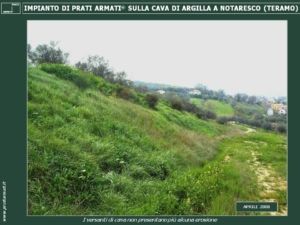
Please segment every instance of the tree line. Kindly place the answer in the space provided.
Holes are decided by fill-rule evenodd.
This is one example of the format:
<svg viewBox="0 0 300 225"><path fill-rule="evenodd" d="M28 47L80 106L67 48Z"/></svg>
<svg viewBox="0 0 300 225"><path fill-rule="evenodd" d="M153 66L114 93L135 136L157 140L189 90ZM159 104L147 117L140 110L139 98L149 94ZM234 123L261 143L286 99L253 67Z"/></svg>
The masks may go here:
<svg viewBox="0 0 300 225"><path fill-rule="evenodd" d="M84 61L79 61L75 63L75 67L83 71L92 73L97 76L101 77L113 83L118 83L122 85L128 86L132 86L132 82L127 79L127 74L123 71L119 72L115 72L110 66L107 60L100 56L96 55L86 57L88 58ZM39 44L34 50L30 44L28 44L27 48L28 62L35 65L40 64L46 63L57 64L67 64L68 62L69 53L64 52L58 45L58 43L51 41L50 44Z"/></svg>

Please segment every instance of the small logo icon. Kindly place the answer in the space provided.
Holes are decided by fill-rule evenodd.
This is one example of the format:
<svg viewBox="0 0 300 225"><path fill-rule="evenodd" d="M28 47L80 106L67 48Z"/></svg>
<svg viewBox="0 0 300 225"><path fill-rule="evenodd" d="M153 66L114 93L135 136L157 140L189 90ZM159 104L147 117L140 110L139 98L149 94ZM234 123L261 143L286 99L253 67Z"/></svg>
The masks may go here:
<svg viewBox="0 0 300 225"><path fill-rule="evenodd" d="M6 3L1 3L1 14L20 14L21 12L21 3L12 3L4 2Z"/></svg>

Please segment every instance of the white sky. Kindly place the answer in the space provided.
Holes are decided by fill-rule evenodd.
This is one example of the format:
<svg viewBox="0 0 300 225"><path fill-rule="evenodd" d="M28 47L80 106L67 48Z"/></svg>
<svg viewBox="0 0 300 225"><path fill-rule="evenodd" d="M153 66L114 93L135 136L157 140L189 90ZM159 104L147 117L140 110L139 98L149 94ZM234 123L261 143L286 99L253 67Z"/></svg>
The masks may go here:
<svg viewBox="0 0 300 225"><path fill-rule="evenodd" d="M28 42L34 47L39 44L48 43L52 40L59 42L59 46L65 51L70 53L69 61L73 64L80 60L84 59L89 55L97 54L107 59L115 71L126 71L129 79L143 81L193 87L199 82L214 90L222 89L229 94L234 94L238 92L254 95L275 96L287 96L287 21L281 21L168 21L99 21L28 21Z"/></svg>

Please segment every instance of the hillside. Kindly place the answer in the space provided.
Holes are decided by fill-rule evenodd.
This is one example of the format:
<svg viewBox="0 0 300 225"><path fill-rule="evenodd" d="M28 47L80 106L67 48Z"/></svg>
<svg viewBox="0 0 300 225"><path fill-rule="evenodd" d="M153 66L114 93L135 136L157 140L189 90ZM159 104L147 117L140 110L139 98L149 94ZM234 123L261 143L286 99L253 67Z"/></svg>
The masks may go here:
<svg viewBox="0 0 300 225"><path fill-rule="evenodd" d="M52 215L56 214L73 215L137 215L222 214L235 214L235 200L275 199L280 202L281 211L285 210L286 200L285 194L286 138L282 135L257 129L254 133L247 132L248 127L241 125L222 125L210 120L203 120L190 113L173 109L163 101L159 101L156 109L149 108L143 102L143 94L135 93L134 102L117 97L117 86L91 74L65 67L63 71L46 65L42 68L30 68L28 72L28 174L29 214L38 215ZM268 168L270 174L283 184L278 190L275 186L262 198L259 174L253 174L253 167L250 160L256 160L264 168Z"/></svg>
<svg viewBox="0 0 300 225"><path fill-rule="evenodd" d="M191 102L196 105L200 107L202 107L206 109L214 112L218 116L233 116L234 114L234 110L230 104L216 100L203 100L199 98L191 98Z"/></svg>

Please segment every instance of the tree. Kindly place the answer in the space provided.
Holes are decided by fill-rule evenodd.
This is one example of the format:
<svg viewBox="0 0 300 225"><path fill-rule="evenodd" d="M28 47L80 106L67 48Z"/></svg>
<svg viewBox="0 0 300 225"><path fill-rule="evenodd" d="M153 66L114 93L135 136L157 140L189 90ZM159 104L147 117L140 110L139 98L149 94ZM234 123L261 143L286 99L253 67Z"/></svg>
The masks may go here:
<svg viewBox="0 0 300 225"><path fill-rule="evenodd" d="M218 100L225 101L226 99L226 95L224 91L225 90L219 90L216 92L217 98Z"/></svg>
<svg viewBox="0 0 300 225"><path fill-rule="evenodd" d="M235 95L234 98L237 102L247 102L248 98L248 95L240 93L239 93Z"/></svg>
<svg viewBox="0 0 300 225"><path fill-rule="evenodd" d="M120 72L118 72L114 74L113 78L113 82L115 82L123 85L127 85L127 81L126 79L127 75L126 72L122 71Z"/></svg>
<svg viewBox="0 0 300 225"><path fill-rule="evenodd" d="M132 86L132 82L126 79L127 75L124 71L119 72L115 73L110 67L108 61L106 60L102 57L97 55L92 55L94 56L89 56L86 61L82 62L78 61L75 65L75 67L81 70L92 73L97 76L103 77L105 79L111 82L116 83L127 86Z"/></svg>
<svg viewBox="0 0 300 225"><path fill-rule="evenodd" d="M258 100L256 96L249 96L247 102L250 104L257 104L258 102Z"/></svg>
<svg viewBox="0 0 300 225"><path fill-rule="evenodd" d="M115 73L110 67L108 62L104 58L97 55L93 55L95 56L89 56L86 61L82 62L80 61L75 64L75 67L81 70L92 73L97 76L101 77L111 82L120 84L126 86L131 86L133 85L132 81L126 79L127 75L124 71L119 72Z"/></svg>
<svg viewBox="0 0 300 225"><path fill-rule="evenodd" d="M58 46L57 42L55 42L51 41L49 45L46 44L38 45L35 50L32 50L30 45L28 45L28 57L31 62L36 64L49 63L63 64L67 63L68 58L69 54L62 51Z"/></svg>
<svg viewBox="0 0 300 225"><path fill-rule="evenodd" d="M76 63L75 66L77 68L84 71L89 72L90 72L88 68L88 64L85 62L80 62L80 61Z"/></svg>
<svg viewBox="0 0 300 225"><path fill-rule="evenodd" d="M77 68L85 71L93 73L94 75L102 77L108 79L113 79L114 73L113 75L113 71L109 68L109 64L108 63L104 58L97 55L93 55L88 57L86 62L77 62L75 65Z"/></svg>
<svg viewBox="0 0 300 225"><path fill-rule="evenodd" d="M33 50L31 45L29 43L27 46L27 57L28 63L32 64L33 63L35 62L36 57L37 57L35 52Z"/></svg>

